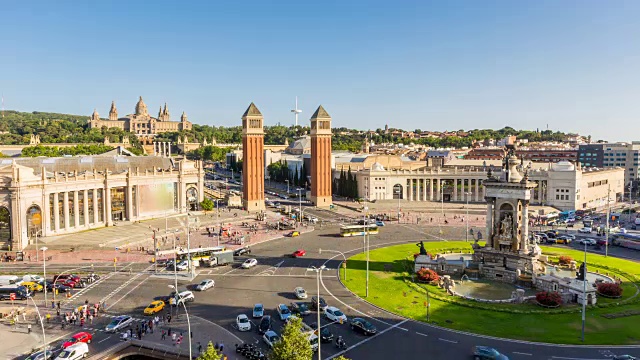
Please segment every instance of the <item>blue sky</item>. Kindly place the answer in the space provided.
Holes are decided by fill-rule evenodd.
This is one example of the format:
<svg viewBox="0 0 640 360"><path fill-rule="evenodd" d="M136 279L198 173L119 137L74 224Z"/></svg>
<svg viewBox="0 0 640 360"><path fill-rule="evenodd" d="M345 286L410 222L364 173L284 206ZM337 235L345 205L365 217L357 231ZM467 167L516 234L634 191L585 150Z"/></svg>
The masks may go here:
<svg viewBox="0 0 640 360"><path fill-rule="evenodd" d="M312 1L153 1L11 1L0 4L0 89L7 109L47 111L90 115L94 107L106 117L111 100L115 100L121 115L131 113L140 94L154 114L161 103L168 102L174 121L185 110L193 122L214 125L240 125L240 117L251 100L264 112L266 124L293 124L293 116L290 112L297 94L303 123L321 103L334 118L334 125L365 129L389 126L411 129L448 130L503 127L551 129L592 134L594 138L615 141L638 139L640 108L640 1L331 1Z"/></svg>

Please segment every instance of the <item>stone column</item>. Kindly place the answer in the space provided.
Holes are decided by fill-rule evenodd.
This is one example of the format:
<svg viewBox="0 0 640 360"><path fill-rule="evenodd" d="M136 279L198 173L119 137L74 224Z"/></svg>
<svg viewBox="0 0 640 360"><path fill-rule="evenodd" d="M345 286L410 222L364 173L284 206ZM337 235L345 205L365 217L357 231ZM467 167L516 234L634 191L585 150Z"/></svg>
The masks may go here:
<svg viewBox="0 0 640 360"><path fill-rule="evenodd" d="M84 190L83 191L83 198L84 226L88 227L90 222L89 215L89 209L88 190L86 189Z"/></svg>
<svg viewBox="0 0 640 360"><path fill-rule="evenodd" d="M492 243L492 239L491 239L493 228L493 205L494 199L492 198L485 198L487 203L486 229L486 237L487 247L491 248L493 244Z"/></svg>
<svg viewBox="0 0 640 360"><path fill-rule="evenodd" d="M434 199L434 179L432 178L429 179L430 193L430 200L433 201Z"/></svg>
<svg viewBox="0 0 640 360"><path fill-rule="evenodd" d="M528 207L529 201L523 199L522 204L522 221L521 225L522 231L522 235L520 249L521 253L528 253L528 219L529 221L528 212Z"/></svg>
<svg viewBox="0 0 640 360"><path fill-rule="evenodd" d="M441 180L442 179L438 178L436 180L436 199L437 201L441 201L442 199L442 194L441 189L442 183L441 185Z"/></svg>
<svg viewBox="0 0 640 360"><path fill-rule="evenodd" d="M156 156L157 154L156 148L157 148L155 140L153 143L152 141L153 149L153 155Z"/></svg>
<svg viewBox="0 0 640 360"><path fill-rule="evenodd" d="M458 180L459 179L455 178L453 180L453 201L458 201Z"/></svg>
<svg viewBox="0 0 640 360"><path fill-rule="evenodd" d="M110 187L107 184L104 189L104 197L103 202L105 206L104 216L105 216L104 220L106 225L109 226L113 224L112 219L111 195Z"/></svg>
<svg viewBox="0 0 640 360"><path fill-rule="evenodd" d="M171 155L171 143L168 143L168 156L170 159Z"/></svg>
<svg viewBox="0 0 640 360"><path fill-rule="evenodd" d="M542 195L542 181L539 181L538 184L538 190L537 188L538 194L538 203L541 204L542 204L543 200Z"/></svg>
<svg viewBox="0 0 640 360"><path fill-rule="evenodd" d="M93 206L93 223L96 224L99 222L99 217L98 198L98 191L97 189L93 189L92 194L93 202L92 200Z"/></svg>
<svg viewBox="0 0 640 360"><path fill-rule="evenodd" d="M64 192L63 199L63 209L64 221L64 225L65 229L69 229L70 226L69 221L69 208L68 204L69 200L69 196L68 192Z"/></svg>
<svg viewBox="0 0 640 360"><path fill-rule="evenodd" d="M427 180L425 177L423 180L423 201L427 201Z"/></svg>
<svg viewBox="0 0 640 360"><path fill-rule="evenodd" d="M474 192L475 202L478 202L479 200L479 181L481 180L476 178L475 181L475 190Z"/></svg>
<svg viewBox="0 0 640 360"><path fill-rule="evenodd" d="M78 228L79 226L79 208L78 204L79 202L78 191L73 191L73 195L74 213L74 227Z"/></svg>
<svg viewBox="0 0 640 360"><path fill-rule="evenodd" d="M133 196L132 185L128 185L126 188L126 210L127 220L132 221L134 217L133 210Z"/></svg>
<svg viewBox="0 0 640 360"><path fill-rule="evenodd" d="M54 216L53 220L54 224L53 228L56 232L60 230L59 211L59 194L60 193L56 192L53 194L53 198L54 204L53 203L54 212Z"/></svg>

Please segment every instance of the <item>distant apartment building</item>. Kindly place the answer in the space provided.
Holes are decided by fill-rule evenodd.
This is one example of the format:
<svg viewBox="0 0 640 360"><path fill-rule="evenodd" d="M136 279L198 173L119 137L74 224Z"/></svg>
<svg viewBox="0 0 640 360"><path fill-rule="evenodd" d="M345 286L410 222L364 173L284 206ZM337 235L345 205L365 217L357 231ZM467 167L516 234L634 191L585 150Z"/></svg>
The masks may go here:
<svg viewBox="0 0 640 360"><path fill-rule="evenodd" d="M577 158L577 149L557 148L540 148L528 147L526 148L519 148L515 151L518 158L535 162L545 162L556 163L562 161L566 161L575 162ZM502 159L505 155L505 149L502 147L480 147L473 149L466 154L464 158L474 160L495 160Z"/></svg>
<svg viewBox="0 0 640 360"><path fill-rule="evenodd" d="M640 178L639 164L640 150L640 140L629 143L622 142L615 143L581 144L578 149L578 160L583 167L590 167L607 168L620 167L625 169L625 185Z"/></svg>

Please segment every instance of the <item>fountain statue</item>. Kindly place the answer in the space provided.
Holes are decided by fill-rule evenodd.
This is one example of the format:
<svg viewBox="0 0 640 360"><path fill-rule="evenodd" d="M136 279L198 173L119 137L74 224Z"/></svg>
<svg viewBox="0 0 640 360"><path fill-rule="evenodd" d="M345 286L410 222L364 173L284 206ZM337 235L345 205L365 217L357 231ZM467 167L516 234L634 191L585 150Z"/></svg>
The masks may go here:
<svg viewBox="0 0 640 360"><path fill-rule="evenodd" d="M585 281L586 279L586 268L585 263L582 263L579 268L578 271L577 273L576 271L576 279L581 281Z"/></svg>
<svg viewBox="0 0 640 360"><path fill-rule="evenodd" d="M427 252L424 246L423 241L421 241L415 246L418 246L420 249L420 255L427 255Z"/></svg>

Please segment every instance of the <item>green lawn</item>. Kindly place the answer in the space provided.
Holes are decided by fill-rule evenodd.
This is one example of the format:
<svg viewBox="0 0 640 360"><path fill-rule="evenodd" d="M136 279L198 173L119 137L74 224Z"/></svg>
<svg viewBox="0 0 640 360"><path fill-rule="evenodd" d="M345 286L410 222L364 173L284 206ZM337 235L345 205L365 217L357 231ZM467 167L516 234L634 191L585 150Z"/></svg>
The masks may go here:
<svg viewBox="0 0 640 360"><path fill-rule="evenodd" d="M577 305L565 305L559 310L546 310L536 305L502 304L498 305L480 304L453 299L461 303L437 300L431 297L430 320L444 327L494 336L553 343L580 344L581 315ZM419 249L413 244L405 244L370 251L370 273L369 296L366 300L400 315L422 321L426 321L426 295L407 285L404 280L407 268L413 261L406 261ZM601 315L640 309L640 303L636 301L639 297L634 297L629 304L603 308L589 307L587 312L586 337L586 344L640 344L640 327L636 325L640 320L640 315L608 319ZM351 291L364 298L365 292L365 255L359 254L348 259L347 280L343 282ZM619 268L624 278L624 273L640 277L640 265L634 262L592 254L588 254L588 263L609 267L609 270L599 270L604 272ZM464 249L471 250L470 243L452 241L448 242L425 242L425 249L430 252L442 251L446 249ZM543 252L550 256L568 255L577 260L582 259L583 253L575 250L543 247ZM634 284L629 283L624 286L625 292L623 300L635 295L636 289ZM428 285L429 292L443 295L443 291L434 286ZM601 304L621 301L601 298L598 299ZM465 306L470 303L474 306L483 306L488 310ZM524 312L518 314L507 312L513 310ZM570 313L557 313L562 311L575 311ZM596 269L592 266L590 272Z"/></svg>

